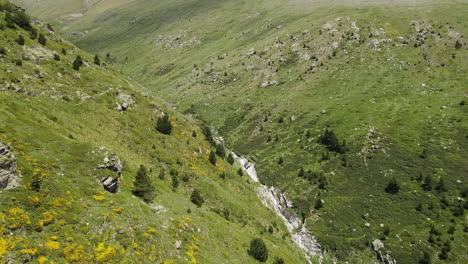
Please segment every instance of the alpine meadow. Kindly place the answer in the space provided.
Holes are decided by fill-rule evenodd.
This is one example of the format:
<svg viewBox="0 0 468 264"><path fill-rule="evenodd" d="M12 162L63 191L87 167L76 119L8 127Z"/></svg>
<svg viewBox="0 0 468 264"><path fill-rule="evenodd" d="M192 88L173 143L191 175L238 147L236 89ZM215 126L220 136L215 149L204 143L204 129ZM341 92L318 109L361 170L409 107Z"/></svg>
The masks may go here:
<svg viewBox="0 0 468 264"><path fill-rule="evenodd" d="M304 263L435 264L468 262L468 111L468 0L195 0L0 0L0 263L185 263L200 264L239 263L300 264Z"/></svg>

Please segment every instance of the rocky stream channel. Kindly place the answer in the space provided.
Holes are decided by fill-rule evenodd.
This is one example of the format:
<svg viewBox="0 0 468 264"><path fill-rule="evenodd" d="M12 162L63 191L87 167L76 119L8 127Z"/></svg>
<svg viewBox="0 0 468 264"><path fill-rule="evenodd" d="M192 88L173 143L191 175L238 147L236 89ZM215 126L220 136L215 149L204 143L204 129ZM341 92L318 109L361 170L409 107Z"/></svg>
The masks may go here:
<svg viewBox="0 0 468 264"><path fill-rule="evenodd" d="M312 264L311 257L319 257L319 263L322 259L322 252L321 247L314 236L307 230L306 223L302 224L300 217L294 212L290 210L293 206L293 202L288 199L284 193L283 193L277 188L273 186L269 187L260 183L256 172L255 165L245 158L232 153L235 159L237 159L242 167L248 175L254 182L259 183L259 186L255 187L255 190L262 204L274 211L284 222L293 240L304 253L309 263Z"/></svg>

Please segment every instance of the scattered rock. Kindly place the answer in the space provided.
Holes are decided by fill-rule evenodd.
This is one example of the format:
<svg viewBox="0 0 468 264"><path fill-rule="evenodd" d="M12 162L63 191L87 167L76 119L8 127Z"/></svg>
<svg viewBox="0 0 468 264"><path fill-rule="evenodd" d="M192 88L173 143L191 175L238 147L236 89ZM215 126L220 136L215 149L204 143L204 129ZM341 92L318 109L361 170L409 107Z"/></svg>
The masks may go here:
<svg viewBox="0 0 468 264"><path fill-rule="evenodd" d="M7 190L16 188L22 185L20 179L21 175L16 173L17 164L16 163L16 156L12 152L9 145L7 144L0 143L0 189L5 189Z"/></svg>
<svg viewBox="0 0 468 264"><path fill-rule="evenodd" d="M377 252L378 251L383 248L384 248L384 244L380 239L376 239L372 242L373 250Z"/></svg>
<svg viewBox="0 0 468 264"><path fill-rule="evenodd" d="M180 249L182 245L182 242L178 240L177 240L174 245L175 245L176 250L177 249Z"/></svg>
<svg viewBox="0 0 468 264"><path fill-rule="evenodd" d="M117 105L116 110L119 111L126 111L129 107L131 105L135 103L135 99L133 95L126 94L122 93L120 93L118 97L118 101L120 102L116 102Z"/></svg>

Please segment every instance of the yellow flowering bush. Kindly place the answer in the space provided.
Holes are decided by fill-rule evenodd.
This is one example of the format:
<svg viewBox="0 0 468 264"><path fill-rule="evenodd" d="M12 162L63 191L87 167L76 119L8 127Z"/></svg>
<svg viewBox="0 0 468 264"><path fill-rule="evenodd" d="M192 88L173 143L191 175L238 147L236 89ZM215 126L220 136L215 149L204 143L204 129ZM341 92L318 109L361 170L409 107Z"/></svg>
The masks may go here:
<svg viewBox="0 0 468 264"><path fill-rule="evenodd" d="M47 258L43 256L39 256L37 259L37 260L39 264L43 264L47 262L49 260Z"/></svg>
<svg viewBox="0 0 468 264"><path fill-rule="evenodd" d="M28 225L31 224L30 218L29 217L24 211L24 210L18 207L10 207L7 212L8 214L8 219L7 217L8 224L9 222L8 228L12 229L16 229L22 226Z"/></svg>
<svg viewBox="0 0 468 264"><path fill-rule="evenodd" d="M63 254L66 260L70 261L71 262L76 262L82 260L82 259L84 256L84 247L80 245L74 244L68 246L63 249Z"/></svg>
<svg viewBox="0 0 468 264"><path fill-rule="evenodd" d="M46 226L54 222L55 221L58 214L55 211L51 210L52 211L47 211L42 213L43 219L40 221L42 221L44 226Z"/></svg>
<svg viewBox="0 0 468 264"><path fill-rule="evenodd" d="M1 257L7 252L11 250L15 247L15 245L11 238L4 238L0 237L0 257Z"/></svg>
<svg viewBox="0 0 468 264"><path fill-rule="evenodd" d="M52 250L56 250L60 249L60 243L56 241L49 241L45 243L45 247L48 249Z"/></svg>
<svg viewBox="0 0 468 264"><path fill-rule="evenodd" d="M111 246L110 245L106 246L105 243L99 243L97 248L95 248L95 260L100 263L107 263L112 262L115 257L116 253L115 249Z"/></svg>

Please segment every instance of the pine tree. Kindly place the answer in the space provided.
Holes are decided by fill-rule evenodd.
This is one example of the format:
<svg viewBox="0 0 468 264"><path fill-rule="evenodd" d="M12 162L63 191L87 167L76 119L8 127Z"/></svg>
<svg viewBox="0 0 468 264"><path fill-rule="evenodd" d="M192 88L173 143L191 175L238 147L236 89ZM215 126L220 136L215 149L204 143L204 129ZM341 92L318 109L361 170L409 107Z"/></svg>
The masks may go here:
<svg viewBox="0 0 468 264"><path fill-rule="evenodd" d="M64 48L62 48L61 52L63 55L67 55L66 49Z"/></svg>
<svg viewBox="0 0 468 264"><path fill-rule="evenodd" d="M23 36L22 35L18 35L18 37L15 41L20 45L23 46L25 44L25 40Z"/></svg>
<svg viewBox="0 0 468 264"><path fill-rule="evenodd" d="M153 185L151 180L147 174L147 170L145 166L144 165L140 165L140 167L137 173L134 184L134 188L132 191L133 194L141 198L146 202L150 202L154 199L155 195L155 189Z"/></svg>
<svg viewBox="0 0 468 264"><path fill-rule="evenodd" d="M424 252L423 255L422 259L419 260L419 264L431 264L432 262L430 254L428 252Z"/></svg>
<svg viewBox="0 0 468 264"><path fill-rule="evenodd" d="M458 41L460 40L457 40L454 47L456 48L454 49L458 49L457 50L461 48L462 46L462 44Z"/></svg>
<svg viewBox="0 0 468 264"><path fill-rule="evenodd" d="M441 192L446 192L447 190L446 186L445 185L442 176L439 180L439 181L436 187L434 188L437 190Z"/></svg>
<svg viewBox="0 0 468 264"><path fill-rule="evenodd" d="M304 177L305 176L305 172L302 166L301 165L298 175L300 177Z"/></svg>
<svg viewBox="0 0 468 264"><path fill-rule="evenodd" d="M433 187L432 184L432 179L430 175L427 175L424 180L424 183L420 186L422 187L424 191L431 191Z"/></svg>
<svg viewBox="0 0 468 264"><path fill-rule="evenodd" d="M199 207L201 207L203 205L204 201L200 193L196 188L192 193L190 198L192 203L193 203Z"/></svg>
<svg viewBox="0 0 468 264"><path fill-rule="evenodd" d="M321 199L322 198L318 198L316 201L314 208L317 209L317 210L322 208L323 207L323 203Z"/></svg>
<svg viewBox="0 0 468 264"><path fill-rule="evenodd" d="M38 33L35 27L31 27L30 35L30 39L33 40L34 40L38 37Z"/></svg>
<svg viewBox="0 0 468 264"><path fill-rule="evenodd" d="M14 21L17 25L25 30L29 31L31 30L31 26L30 21L31 23L30 17L24 12L19 12L13 17Z"/></svg>
<svg viewBox="0 0 468 264"><path fill-rule="evenodd" d="M38 41L40 44L45 46L47 41L47 40L43 34L41 34L43 33L39 34Z"/></svg>
<svg viewBox="0 0 468 264"><path fill-rule="evenodd" d="M223 147L222 143L218 143L220 144L217 144L216 149L216 153L219 157L223 159L224 158L226 154L224 146Z"/></svg>
<svg viewBox="0 0 468 264"><path fill-rule="evenodd" d="M170 117L167 113L163 116L158 118L156 126L156 129L160 132L167 135L170 135L172 131L172 126L170 118Z"/></svg>
<svg viewBox="0 0 468 264"><path fill-rule="evenodd" d="M227 162L231 164L232 166L234 163L234 158L232 154L233 153L229 153L227 157Z"/></svg>
<svg viewBox="0 0 468 264"><path fill-rule="evenodd" d="M94 60L94 64L98 65L102 64L100 62L99 56L97 55L95 55Z"/></svg>
<svg viewBox="0 0 468 264"><path fill-rule="evenodd" d="M73 69L77 70L78 71L82 65L83 63L82 59L80 55L78 55L74 61L73 64Z"/></svg>
<svg viewBox="0 0 468 264"><path fill-rule="evenodd" d="M59 61L60 61L60 57L56 52L54 55L54 60Z"/></svg>
<svg viewBox="0 0 468 264"><path fill-rule="evenodd" d="M209 157L209 161L210 161L212 165L216 166L217 162L217 160L215 152L211 151Z"/></svg>
<svg viewBox="0 0 468 264"><path fill-rule="evenodd" d="M173 175L172 178L172 185L175 189L176 188L179 186L179 181L177 175Z"/></svg>
<svg viewBox="0 0 468 264"><path fill-rule="evenodd" d="M202 126L202 131L204 135L206 140L210 143L213 144L214 140L213 141L212 133L209 127L205 126L203 128Z"/></svg>
<svg viewBox="0 0 468 264"><path fill-rule="evenodd" d="M240 167L237 172L237 173L239 176L243 176L243 171Z"/></svg>
<svg viewBox="0 0 468 264"><path fill-rule="evenodd" d="M268 251L265 244L261 238L256 238L251 241L250 248L248 251L248 254L257 260L261 262L266 262L268 258Z"/></svg>
<svg viewBox="0 0 468 264"><path fill-rule="evenodd" d="M397 194L399 191L400 187L396 179L397 178L392 178L389 182L386 188L385 189L386 192L392 194Z"/></svg>

